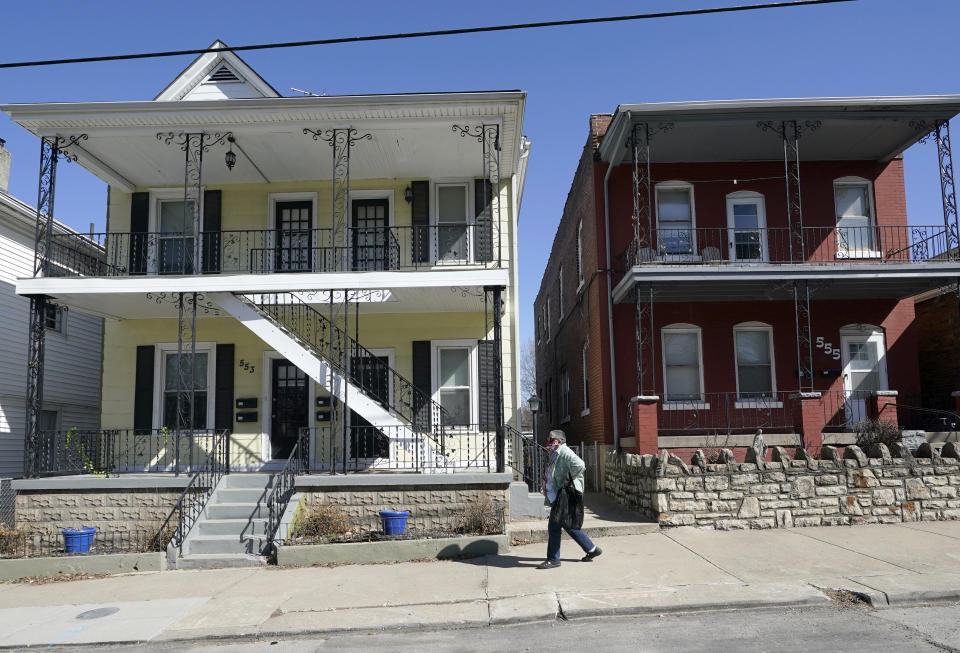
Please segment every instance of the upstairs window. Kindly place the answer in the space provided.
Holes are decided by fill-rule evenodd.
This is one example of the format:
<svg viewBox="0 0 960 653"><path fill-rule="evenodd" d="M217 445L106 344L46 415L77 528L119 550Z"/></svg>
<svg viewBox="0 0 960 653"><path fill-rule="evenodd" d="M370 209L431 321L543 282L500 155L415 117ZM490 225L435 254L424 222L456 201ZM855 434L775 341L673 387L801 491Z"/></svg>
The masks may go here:
<svg viewBox="0 0 960 653"><path fill-rule="evenodd" d="M876 250L876 244L871 183L865 179L854 177L846 177L834 181L834 193L836 220L837 256L841 258L868 256Z"/></svg>
<svg viewBox="0 0 960 653"><path fill-rule="evenodd" d="M577 233L576 252L576 263L578 286L578 290L584 281L583 258L582 260L583 252L582 234L583 226L582 221L578 225Z"/></svg>
<svg viewBox="0 0 960 653"><path fill-rule="evenodd" d="M44 328L48 331L59 333L64 333L64 312L61 307L51 304L45 305L44 324Z"/></svg>
<svg viewBox="0 0 960 653"><path fill-rule="evenodd" d="M468 260L469 256L468 212L467 197L468 199L467 184L438 184L436 188L437 224L437 236L438 262L462 262Z"/></svg>
<svg viewBox="0 0 960 653"><path fill-rule="evenodd" d="M588 344L584 343L581 354L582 375L583 391L583 407L581 415L589 414L590 410L589 401L589 384L587 348Z"/></svg>
<svg viewBox="0 0 960 653"><path fill-rule="evenodd" d="M564 303L563 298L563 266L560 264L558 272L558 309L559 313L558 318L562 320Z"/></svg>
<svg viewBox="0 0 960 653"><path fill-rule="evenodd" d="M695 224L693 194L693 185L682 182L667 182L657 185L656 190L658 240L659 254L672 255L693 255L696 249L694 228Z"/></svg>

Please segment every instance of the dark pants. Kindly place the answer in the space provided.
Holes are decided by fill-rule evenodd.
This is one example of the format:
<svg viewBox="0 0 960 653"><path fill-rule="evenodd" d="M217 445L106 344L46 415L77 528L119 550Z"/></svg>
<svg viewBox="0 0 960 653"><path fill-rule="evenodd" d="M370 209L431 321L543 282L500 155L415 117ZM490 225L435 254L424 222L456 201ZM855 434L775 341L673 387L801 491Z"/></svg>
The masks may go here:
<svg viewBox="0 0 960 653"><path fill-rule="evenodd" d="M566 530L567 534L582 548L584 552L588 552L594 548L594 544L586 534L581 530L567 529L563 529L558 525L548 521L548 538L547 559L557 561L559 557L562 530Z"/></svg>

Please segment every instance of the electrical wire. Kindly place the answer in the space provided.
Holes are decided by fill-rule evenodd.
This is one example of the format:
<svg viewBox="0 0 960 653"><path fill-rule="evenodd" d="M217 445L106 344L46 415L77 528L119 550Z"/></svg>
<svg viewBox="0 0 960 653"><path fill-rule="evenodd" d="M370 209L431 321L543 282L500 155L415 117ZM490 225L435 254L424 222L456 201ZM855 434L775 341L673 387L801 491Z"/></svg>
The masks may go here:
<svg viewBox="0 0 960 653"><path fill-rule="evenodd" d="M232 52L378 41L459 35L565 26L645 20L650 19L737 12L858 1L854 0L790 0L792 1L650 13L499 25L414 32L370 35L301 41L269 43L218 48L192 49L126 54L0 63L0 69L46 66L83 63L115 61L203 54L211 52Z"/></svg>

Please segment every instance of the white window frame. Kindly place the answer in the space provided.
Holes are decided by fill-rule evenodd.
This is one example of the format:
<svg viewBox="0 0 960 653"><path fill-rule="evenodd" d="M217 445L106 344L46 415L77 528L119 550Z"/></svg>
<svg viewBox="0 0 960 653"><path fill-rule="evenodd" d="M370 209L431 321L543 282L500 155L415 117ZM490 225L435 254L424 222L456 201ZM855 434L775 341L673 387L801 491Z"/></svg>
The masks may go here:
<svg viewBox="0 0 960 653"><path fill-rule="evenodd" d="M469 406L470 412L469 425L465 427L453 427L460 429L466 429L479 424L479 405L478 354L477 339L453 339L451 340L431 340L431 376L432 398L438 405L442 405L440 401L440 390L439 355L440 349L468 349L468 358Z"/></svg>
<svg viewBox="0 0 960 653"><path fill-rule="evenodd" d="M683 323L678 323L665 326L661 330L661 351L663 384L664 392L662 406L663 410L689 410L694 409L705 410L710 408L710 404L704 400L704 379L702 333L701 328L695 325ZM668 400L666 353L666 335L677 333L692 333L696 335L697 343L699 387L700 399L688 400Z"/></svg>
<svg viewBox="0 0 960 653"><path fill-rule="evenodd" d="M154 368L153 429L158 430L163 427L163 406L166 354L177 354L177 343L155 343ZM216 361L216 342L197 342L195 352L208 354L207 375L207 429L213 429L215 424L215 400L216 390L215 383Z"/></svg>
<svg viewBox="0 0 960 653"><path fill-rule="evenodd" d="M560 377L560 411L562 414L560 418L560 423L564 424L571 421L570 412L570 376L568 368L565 366L561 368Z"/></svg>
<svg viewBox="0 0 960 653"><path fill-rule="evenodd" d="M728 238L728 256L730 261L741 263L769 263L769 242L765 209L765 198L763 194L753 191L737 191L726 195ZM734 236L736 231L734 216L734 204L753 204L757 207L758 227L760 234L760 259L737 259L736 254L736 245Z"/></svg>
<svg viewBox="0 0 960 653"><path fill-rule="evenodd" d="M564 265L560 264L558 270L558 312L559 310L558 321L562 320L564 303L563 300L563 266Z"/></svg>
<svg viewBox="0 0 960 653"><path fill-rule="evenodd" d="M783 408L783 401L776 400L777 394L776 373L774 351L773 326L769 324L760 322L744 322L733 326L733 342L734 366L737 394L735 402L735 408ZM743 331L765 331L768 335L768 342L770 366L772 400L768 400L760 398L740 398L739 365L737 361L737 346L736 333Z"/></svg>
<svg viewBox="0 0 960 653"><path fill-rule="evenodd" d="M159 274L160 208L161 202L184 201L184 189L180 188L155 188L149 189L148 232L152 235L148 237L147 257L147 273L151 275ZM205 228L204 219L204 201L205 187L200 187L198 196L199 224L198 233L194 234L194 238L200 239ZM200 246L200 260L195 262L195 269L203 270L203 247Z"/></svg>
<svg viewBox="0 0 960 653"><path fill-rule="evenodd" d="M583 408L580 414L582 417L590 414L589 397L589 387L588 389L589 379L588 359L587 355L589 342L585 342L582 347L581 352L582 380Z"/></svg>
<svg viewBox="0 0 960 653"><path fill-rule="evenodd" d="M677 180L672 180L658 183L654 186L654 194L656 209L657 249L657 256L672 261L689 261L693 262L701 260L697 244L695 196L693 183ZM660 254L660 213L659 190L687 190L690 202L691 252L672 254L664 252Z"/></svg>
<svg viewBox="0 0 960 653"><path fill-rule="evenodd" d="M476 218L471 207L471 198L473 194L473 180L469 179L454 178L431 180L430 224L432 233L431 246L431 263L435 266L460 266L474 263L474 246L473 237ZM439 219L439 201L438 194L440 187L462 186L465 190L465 212L466 244L467 254L466 259L458 259L445 262L440 258L439 243L439 226L446 224L450 225L456 223L441 223Z"/></svg>
<svg viewBox="0 0 960 653"><path fill-rule="evenodd" d="M834 229L841 229L837 223L838 217L836 207L836 191L838 187L864 187L869 216L862 216L868 220L868 228L872 230L872 238L876 241L880 239L876 229L877 226L873 182L865 178L857 176L845 176L833 180L834 218ZM851 248L844 251L840 251L839 234L835 237L837 250L834 255L835 259L841 260L860 259L869 259L880 258L879 242L873 242L873 249Z"/></svg>
<svg viewBox="0 0 960 653"><path fill-rule="evenodd" d="M577 292L583 287L584 283L583 256L583 250L582 233L583 225L582 220L578 223L577 234L577 249L576 253L577 261L577 275L578 279Z"/></svg>
<svg viewBox="0 0 960 653"><path fill-rule="evenodd" d="M46 326L46 315L44 315L44 329L47 334L56 334L61 337L66 337L66 326L68 311L63 309L65 307L50 303L46 303L47 310L54 309L56 314L55 321L55 327L50 327Z"/></svg>

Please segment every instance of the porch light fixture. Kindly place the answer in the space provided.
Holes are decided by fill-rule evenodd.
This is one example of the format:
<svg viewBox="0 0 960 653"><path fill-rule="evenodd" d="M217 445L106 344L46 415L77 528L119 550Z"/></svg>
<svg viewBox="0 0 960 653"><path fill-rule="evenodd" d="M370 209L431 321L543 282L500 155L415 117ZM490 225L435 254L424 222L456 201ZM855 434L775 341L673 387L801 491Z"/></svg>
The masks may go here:
<svg viewBox="0 0 960 653"><path fill-rule="evenodd" d="M229 149L225 155L225 163L229 171L232 171L237 161L237 157L233 150L233 143L235 142L235 138L231 135L226 138L229 144Z"/></svg>
<svg viewBox="0 0 960 653"><path fill-rule="evenodd" d="M537 413L540 408L540 398L535 394L528 398L527 402L530 409L532 413Z"/></svg>
<svg viewBox="0 0 960 653"><path fill-rule="evenodd" d="M404 191L404 198L408 203L412 203L413 197L413 193L412 189L409 184Z"/></svg>

